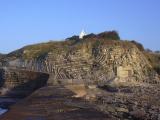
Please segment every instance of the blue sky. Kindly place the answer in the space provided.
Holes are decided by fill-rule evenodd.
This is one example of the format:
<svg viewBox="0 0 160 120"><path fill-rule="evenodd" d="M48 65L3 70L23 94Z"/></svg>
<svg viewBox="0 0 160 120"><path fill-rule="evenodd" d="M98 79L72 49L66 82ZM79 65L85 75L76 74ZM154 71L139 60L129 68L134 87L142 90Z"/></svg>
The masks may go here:
<svg viewBox="0 0 160 120"><path fill-rule="evenodd" d="M117 30L119 33L122 39L135 40L143 44L145 48L149 48L153 50L160 50L160 12L160 0L0 0L0 52L7 53L11 51L24 46L30 44L52 40L59 40L64 39L78 33L84 28L87 33L97 33L108 30Z"/></svg>

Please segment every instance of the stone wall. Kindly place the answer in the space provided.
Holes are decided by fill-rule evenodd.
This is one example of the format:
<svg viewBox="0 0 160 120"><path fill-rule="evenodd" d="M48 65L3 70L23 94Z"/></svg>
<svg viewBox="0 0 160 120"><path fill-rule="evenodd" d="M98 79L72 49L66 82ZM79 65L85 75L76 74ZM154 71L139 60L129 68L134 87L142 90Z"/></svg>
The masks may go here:
<svg viewBox="0 0 160 120"><path fill-rule="evenodd" d="M25 96L29 94L35 90L46 85L49 77L49 75L45 73L36 72L24 70L20 70L11 68L6 68L4 69L0 69L0 81L4 81L2 82L1 83L1 91L0 89L1 95L18 96Z"/></svg>

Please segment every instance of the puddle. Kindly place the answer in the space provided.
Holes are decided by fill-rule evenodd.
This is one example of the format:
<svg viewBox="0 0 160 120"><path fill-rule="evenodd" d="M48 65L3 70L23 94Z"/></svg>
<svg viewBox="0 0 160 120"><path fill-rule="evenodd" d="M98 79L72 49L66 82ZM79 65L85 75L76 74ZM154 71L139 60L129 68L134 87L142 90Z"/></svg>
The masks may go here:
<svg viewBox="0 0 160 120"><path fill-rule="evenodd" d="M1 115L7 112L9 110L0 108L0 115Z"/></svg>

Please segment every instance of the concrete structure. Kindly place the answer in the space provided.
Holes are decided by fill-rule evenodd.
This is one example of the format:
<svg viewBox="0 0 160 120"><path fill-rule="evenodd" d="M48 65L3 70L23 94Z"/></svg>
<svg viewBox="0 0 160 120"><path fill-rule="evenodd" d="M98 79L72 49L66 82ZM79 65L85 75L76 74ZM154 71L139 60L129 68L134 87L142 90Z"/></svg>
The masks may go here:
<svg viewBox="0 0 160 120"><path fill-rule="evenodd" d="M124 66L120 66L118 67L117 68L117 72L116 70L117 74L117 77L122 78L132 77L133 74L132 67L128 66L122 67Z"/></svg>

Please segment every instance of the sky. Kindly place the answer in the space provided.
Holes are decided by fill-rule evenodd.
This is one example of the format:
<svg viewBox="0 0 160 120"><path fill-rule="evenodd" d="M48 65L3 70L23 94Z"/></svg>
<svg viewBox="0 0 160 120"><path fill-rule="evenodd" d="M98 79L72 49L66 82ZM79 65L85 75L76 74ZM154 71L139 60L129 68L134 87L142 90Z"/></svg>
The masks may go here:
<svg viewBox="0 0 160 120"><path fill-rule="evenodd" d="M152 50L160 50L160 0L0 0L0 53L8 53L14 50L22 47L26 45L31 44L42 42L46 42L52 40L61 40L74 35L78 35L83 28L87 33L99 33L104 31L115 30L119 32L121 39L126 40L135 40L143 44L145 48L148 48Z"/></svg>

